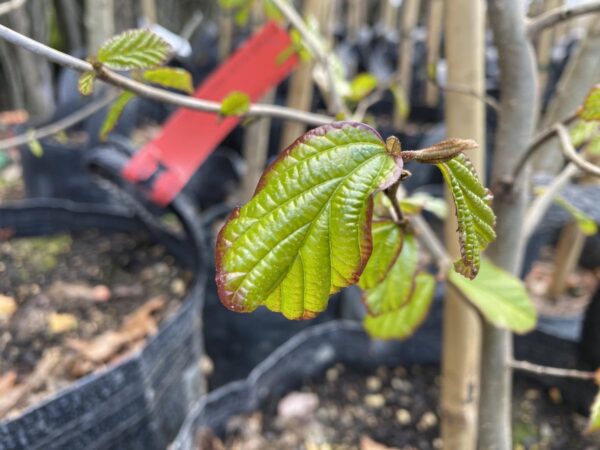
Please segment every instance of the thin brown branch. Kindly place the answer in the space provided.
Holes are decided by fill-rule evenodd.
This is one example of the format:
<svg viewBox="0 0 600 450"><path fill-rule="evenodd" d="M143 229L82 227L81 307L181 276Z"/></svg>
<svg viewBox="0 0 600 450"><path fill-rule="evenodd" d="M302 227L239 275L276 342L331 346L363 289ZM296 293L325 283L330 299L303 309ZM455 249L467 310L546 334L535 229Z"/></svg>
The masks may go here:
<svg viewBox="0 0 600 450"><path fill-rule="evenodd" d="M557 133L560 141L562 151L565 157L583 171L595 176L600 177L600 167L586 160L577 153L571 141L568 130L561 124L556 124L555 127Z"/></svg>
<svg viewBox="0 0 600 450"><path fill-rule="evenodd" d="M513 360L508 363L514 369L524 371L541 375L568 378L572 378L584 380L595 380L596 376L594 372L576 370L574 369L568 369L544 366L528 362L529 361L521 361Z"/></svg>
<svg viewBox="0 0 600 450"><path fill-rule="evenodd" d="M527 32L530 38L534 38L539 32L545 28L553 26L559 23L573 18L579 16L587 14L600 12L600 0L594 0L585 3L570 5L566 5L556 8L550 10L530 20L527 26Z"/></svg>
<svg viewBox="0 0 600 450"><path fill-rule="evenodd" d="M427 81L433 84L446 93L453 93L467 95L475 98L483 102L487 105L491 107L494 111L498 112L500 108L498 101L492 97L478 92L471 88L470 87L456 84L449 84L443 85L439 83L434 79L428 78Z"/></svg>
<svg viewBox="0 0 600 450"><path fill-rule="evenodd" d="M554 136L556 133L556 127L554 126L547 128L536 135L533 139L527 150L515 165L510 178L506 178L505 182L508 184L512 183L518 176L526 165L526 164L534 155L543 143ZM578 116L576 110L563 119L560 123L566 125L570 124L577 119Z"/></svg>
<svg viewBox="0 0 600 450"><path fill-rule="evenodd" d="M0 4L0 16L7 14L22 7L26 2L28 0L8 0L8 1L1 3Z"/></svg>
<svg viewBox="0 0 600 450"><path fill-rule="evenodd" d="M112 102L117 96L118 92L112 92L102 98L94 101L86 105L80 109L61 119L46 126L33 130L28 131L19 135L6 139L0 141L0 151L16 147L27 143L33 140L41 139L45 137L50 136L65 130L95 113Z"/></svg>
<svg viewBox="0 0 600 450"><path fill-rule="evenodd" d="M438 268L438 278L445 279L448 272L452 266L452 259L444 246L440 240L424 218L420 215L411 216L410 224L412 225L419 240L434 258Z"/></svg>
<svg viewBox="0 0 600 450"><path fill-rule="evenodd" d="M108 83L141 96L165 103L190 109L220 114L221 106L219 102L209 101L171 92L167 90L144 84L102 67L97 73L98 78ZM0 38L40 55L56 63L80 72L97 71L89 62L68 55L27 37L7 27L0 25ZM263 104L253 104L244 115L250 117L260 117L267 116L297 121L311 125L321 125L333 122L335 119L329 116L302 111L275 105Z"/></svg>

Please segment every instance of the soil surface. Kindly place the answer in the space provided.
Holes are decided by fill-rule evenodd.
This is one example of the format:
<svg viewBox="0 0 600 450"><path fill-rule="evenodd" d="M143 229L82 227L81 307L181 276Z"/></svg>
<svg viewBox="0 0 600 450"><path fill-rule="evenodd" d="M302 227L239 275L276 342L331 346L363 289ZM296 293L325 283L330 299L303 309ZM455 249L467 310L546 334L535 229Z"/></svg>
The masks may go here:
<svg viewBox="0 0 600 450"><path fill-rule="evenodd" d="M105 368L139 349L148 337L155 333L162 320L177 310L191 282L191 274L177 266L164 247L153 243L144 234L101 234L95 230L79 234L0 241L0 419L10 417L87 374Z"/></svg>
<svg viewBox="0 0 600 450"><path fill-rule="evenodd" d="M226 435L223 441L207 430L201 430L198 440L200 450L351 450L436 450L444 447L440 437L439 410L440 379L438 367L428 366L399 367L394 369L382 367L371 373L357 372L339 365L330 369L321 377L308 381L297 391L267 405L263 411L232 418L226 426ZM600 448L600 440L593 436L583 437L582 433L586 425L586 418L572 412L563 402L559 391L555 389L547 390L526 378L517 377L514 388L513 412L515 450L591 450Z"/></svg>

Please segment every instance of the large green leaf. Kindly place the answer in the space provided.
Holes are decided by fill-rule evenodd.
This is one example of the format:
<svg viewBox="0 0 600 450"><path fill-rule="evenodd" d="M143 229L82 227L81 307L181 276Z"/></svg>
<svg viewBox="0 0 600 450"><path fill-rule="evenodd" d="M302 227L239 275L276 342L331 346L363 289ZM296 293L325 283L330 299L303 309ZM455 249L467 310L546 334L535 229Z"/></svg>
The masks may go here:
<svg viewBox="0 0 600 450"><path fill-rule="evenodd" d="M236 311L252 311L262 304L274 311L281 311L285 317L295 319L313 317L326 308L328 296L342 288L357 282L371 253L372 194L378 190L386 188L398 179L403 165L400 155L391 153L378 133L367 125L349 122L338 122L311 130L286 149L262 176L253 198L243 208L236 208L219 234L217 242L217 282L221 300L229 308Z"/></svg>
<svg viewBox="0 0 600 450"><path fill-rule="evenodd" d="M372 253L358 283L362 289L370 289L376 286L386 275L396 260L402 248L403 242L403 232L399 225L390 220L373 221L372 228L372 238L373 246Z"/></svg>
<svg viewBox="0 0 600 450"><path fill-rule="evenodd" d="M193 86L191 74L187 71L181 68L163 67L154 69L150 69L143 72L142 77L145 81L159 85L164 87L176 89L191 94L193 91Z"/></svg>
<svg viewBox="0 0 600 450"><path fill-rule="evenodd" d="M596 396L591 408L590 416L588 426L586 432L595 432L600 430L600 391Z"/></svg>
<svg viewBox="0 0 600 450"><path fill-rule="evenodd" d="M591 90L586 98L582 107L579 113L579 117L584 120L589 121L600 121L600 85L595 85Z"/></svg>
<svg viewBox="0 0 600 450"><path fill-rule="evenodd" d="M478 277L473 280L467 280L451 270L448 276L448 281L469 301L480 311L487 321L500 328L506 328L518 333L524 333L530 331L535 327L537 320L537 312L522 281L509 273L503 270L484 258L481 262L481 267Z"/></svg>
<svg viewBox="0 0 600 450"><path fill-rule="evenodd" d="M98 53L97 60L110 68L118 70L122 70L143 69L156 67L164 63L172 50L168 43L148 29L136 29L126 31L110 39L101 47Z"/></svg>
<svg viewBox="0 0 600 450"><path fill-rule="evenodd" d="M449 161L437 164L441 171L453 197L458 224L461 258L454 263L455 270L467 278L472 279L476 277L479 270L480 260L480 254L496 237L494 229L496 217L491 207L492 196L489 190L482 185L469 159L461 153Z"/></svg>
<svg viewBox="0 0 600 450"><path fill-rule="evenodd" d="M364 320L364 326L366 330L372 337L380 339L397 339L401 340L410 337L427 316L434 296L436 283L435 278L431 275L427 273L421 273L416 276L415 280L414 289L411 294L410 301L401 307L377 316L367 315Z"/></svg>
<svg viewBox="0 0 600 450"><path fill-rule="evenodd" d="M365 304L370 315L376 316L385 313L398 309L409 301L413 290L418 263L418 246L417 241L413 235L408 234L404 236L404 241L400 255L396 259L392 266L384 276L383 280L371 288L364 291L363 296ZM377 250L374 245L374 252Z"/></svg>
<svg viewBox="0 0 600 450"><path fill-rule="evenodd" d="M100 139L104 140L113 129L116 125L124 109L129 102L134 98L135 98L135 94L128 91L123 91L111 106L104 121L100 131Z"/></svg>

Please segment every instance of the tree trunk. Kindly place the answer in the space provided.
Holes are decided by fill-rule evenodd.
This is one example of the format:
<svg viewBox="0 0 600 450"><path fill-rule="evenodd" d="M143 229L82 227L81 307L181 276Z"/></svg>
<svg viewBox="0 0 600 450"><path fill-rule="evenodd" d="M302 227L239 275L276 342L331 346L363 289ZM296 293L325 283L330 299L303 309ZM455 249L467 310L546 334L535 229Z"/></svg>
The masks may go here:
<svg viewBox="0 0 600 450"><path fill-rule="evenodd" d="M498 127L496 134L491 185L495 196L493 207L497 215L497 239L490 247L487 254L495 264L517 276L520 272L525 247L520 239L526 204L528 169L523 170L510 191L498 189L502 178L512 171L514 165L526 151L532 138L537 104L536 64L533 49L526 33L524 17L525 6L521 0L490 0L488 4L489 18L499 56L501 92L501 100ZM482 359L481 375L482 379L479 424L479 450L508 450L512 449L511 410L512 389L511 374L508 362L512 354L512 337L510 332L498 329L486 322L483 326Z"/></svg>
<svg viewBox="0 0 600 450"><path fill-rule="evenodd" d="M480 362L481 326L477 313L460 299L454 291L447 290L444 304L442 378L442 439L446 450L474 450L477 444L477 411L480 382L479 378ZM466 86L482 95L485 91L484 38L485 8L482 0L460 0L445 8L445 51L448 64L448 83ZM484 175L485 137L485 104L477 98L448 92L446 103L447 136L474 139L479 145L479 150L468 154L479 174ZM446 221L446 240L450 253L457 257L460 251L456 237L457 219L453 216Z"/></svg>

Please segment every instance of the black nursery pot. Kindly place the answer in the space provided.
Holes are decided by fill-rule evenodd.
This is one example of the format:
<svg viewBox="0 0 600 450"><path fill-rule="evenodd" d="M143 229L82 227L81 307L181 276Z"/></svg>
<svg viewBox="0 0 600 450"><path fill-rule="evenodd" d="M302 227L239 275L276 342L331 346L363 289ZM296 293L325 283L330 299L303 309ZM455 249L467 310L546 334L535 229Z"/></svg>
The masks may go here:
<svg viewBox="0 0 600 450"><path fill-rule="evenodd" d="M164 449L175 435L188 412L193 399L203 392L205 384L199 365L203 350L201 312L204 299L205 270L200 229L190 208L180 199L176 199L174 208L185 228L189 260L194 262L196 279L179 310L164 321L158 333L150 339L139 353L101 372L88 375L12 420L0 421L0 450L45 450ZM0 208L0 230L7 231L17 237L46 235L54 233L79 231L92 228L103 231L136 232L144 230L169 248L175 240L160 241L161 236L134 216L104 205L78 204L61 200L29 200L19 204Z"/></svg>
<svg viewBox="0 0 600 450"><path fill-rule="evenodd" d="M184 423L176 439L169 448L173 450L192 450L198 448L195 441L198 431L205 427L221 432L230 417L260 409L268 400L279 397L298 386L307 378L316 376L339 362L360 369L373 369L382 365L397 365L438 363L440 356L441 340L439 323L441 316L440 302L436 301L430 315L416 334L405 342L392 342L376 341L369 338L364 331L361 323L347 320L337 320L311 327L300 332L277 349L251 372L247 378L229 383L200 398Z"/></svg>

